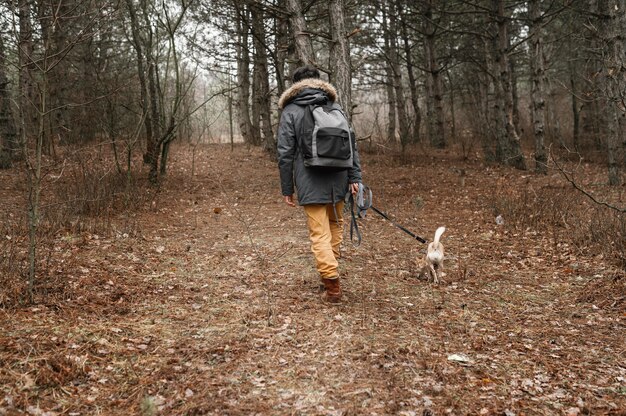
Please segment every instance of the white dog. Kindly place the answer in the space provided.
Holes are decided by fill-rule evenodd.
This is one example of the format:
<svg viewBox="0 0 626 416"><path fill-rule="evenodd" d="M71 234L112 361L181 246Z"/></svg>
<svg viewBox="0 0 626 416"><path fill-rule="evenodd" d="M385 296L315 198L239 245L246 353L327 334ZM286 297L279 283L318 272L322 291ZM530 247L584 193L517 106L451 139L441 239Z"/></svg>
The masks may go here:
<svg viewBox="0 0 626 416"><path fill-rule="evenodd" d="M442 235L445 231L445 227L439 227L435 233L434 239L428 246L426 255L423 260L418 260L419 274L420 277L425 276L429 282L431 280L437 284L443 281L442 276L443 275L444 247L440 240Z"/></svg>

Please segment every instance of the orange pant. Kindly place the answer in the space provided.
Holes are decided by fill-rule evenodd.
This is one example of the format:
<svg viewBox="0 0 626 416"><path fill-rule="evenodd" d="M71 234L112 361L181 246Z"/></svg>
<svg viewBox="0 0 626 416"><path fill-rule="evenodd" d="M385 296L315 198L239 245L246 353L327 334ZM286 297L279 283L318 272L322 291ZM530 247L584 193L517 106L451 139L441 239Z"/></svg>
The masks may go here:
<svg viewBox="0 0 626 416"><path fill-rule="evenodd" d="M317 269L322 278L338 278L338 262L337 260L340 256L340 247L343 237L343 213L344 203L342 201L335 204L318 204L304 205L311 244L311 249L315 257Z"/></svg>

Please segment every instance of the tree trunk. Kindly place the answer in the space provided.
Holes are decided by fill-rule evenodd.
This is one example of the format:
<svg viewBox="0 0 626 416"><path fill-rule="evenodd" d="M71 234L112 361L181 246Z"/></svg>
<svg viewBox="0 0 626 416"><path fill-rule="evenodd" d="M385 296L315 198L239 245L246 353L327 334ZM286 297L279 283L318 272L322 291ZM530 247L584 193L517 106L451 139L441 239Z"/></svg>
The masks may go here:
<svg viewBox="0 0 626 416"><path fill-rule="evenodd" d="M150 119L152 123L152 140L147 143L147 154L148 164L150 167L149 178L152 183L158 182L159 170L158 171L161 148L161 114L159 106L159 97L157 57L155 55L155 34L149 17L150 11L146 2L142 2L145 28L144 39L144 45L145 59L147 67L147 82L148 92L147 96L149 105Z"/></svg>
<svg viewBox="0 0 626 416"><path fill-rule="evenodd" d="M450 117L451 119L450 124L450 128L451 132L450 136L454 141L457 137L456 130L456 124L455 101L456 99L454 86L452 78L449 71L446 71L446 75L448 79L449 89L449 95Z"/></svg>
<svg viewBox="0 0 626 416"><path fill-rule="evenodd" d="M572 64L570 64L570 78L571 100L572 107L573 125L573 138L572 136L574 151L580 151L580 106L579 108L577 93L578 95L577 85L575 79L575 74L573 68L571 68Z"/></svg>
<svg viewBox="0 0 626 416"><path fill-rule="evenodd" d="M545 101L544 97L545 87L545 65L544 61L542 24L540 5L539 0L529 0L529 11L531 22L529 31L530 39L530 58L531 80L531 108L533 127L533 131L535 142L535 173L547 174L547 158L545 146Z"/></svg>
<svg viewBox="0 0 626 416"><path fill-rule="evenodd" d="M446 144L444 128L445 124L443 105L443 93L441 71L439 65L436 47L436 35L437 29L433 22L433 0L429 0L425 2L424 19L424 47L426 58L427 74L427 101L430 103L426 106L430 111L428 118L428 128L431 145L438 148L443 148Z"/></svg>
<svg viewBox="0 0 626 416"><path fill-rule="evenodd" d="M133 0L126 0L126 4L128 9L131 22L132 43L136 53L137 61L137 71L140 87L141 104L143 115L142 117L146 134L146 151L143 158L144 163L151 164L151 159L153 154L156 141L155 134L153 130L153 126L151 112L149 108L149 101L145 67L146 63L145 61L143 40L141 35L137 13Z"/></svg>
<svg viewBox="0 0 626 416"><path fill-rule="evenodd" d="M494 111L497 122L495 126L497 139L496 157L499 161L522 170L526 169L525 160L513 120L513 100L510 67L508 60L508 20L504 13L504 0L492 0L492 10L496 24L495 35L492 40L492 49L495 73L494 78L495 94Z"/></svg>
<svg viewBox="0 0 626 416"><path fill-rule="evenodd" d="M248 45L249 31L248 26L248 22L243 20L248 18L246 9L238 10L237 23L237 36L238 40L235 45L237 60L237 82L239 87L237 89L237 114L239 121L240 132L245 143L251 143L256 139L250 116L250 57Z"/></svg>
<svg viewBox="0 0 626 416"><path fill-rule="evenodd" d="M276 44L276 60L275 65L277 85L277 96L281 96L286 89L287 76L285 70L285 66L288 54L290 42L289 25L288 19L278 15L275 20ZM278 6L281 10L285 8L285 0L278 0Z"/></svg>
<svg viewBox="0 0 626 416"><path fill-rule="evenodd" d="M81 100L83 104L79 107L80 119L79 139L84 142L91 142L95 140L96 136L96 125L93 121L91 114L93 111L92 101L95 99L94 88L97 82L93 69L94 67L94 52L92 49L93 38L90 38L79 45L81 70L84 86L81 90Z"/></svg>
<svg viewBox="0 0 626 416"><path fill-rule="evenodd" d="M626 101L626 57L624 28L626 27L626 0L599 0L599 11L603 16L600 26L600 33L604 46L604 67L602 73L602 81L605 96L602 101L606 103L607 121L607 144L608 178L609 184L615 186L621 184L621 177L620 146L624 151L622 142L626 139L623 129L625 125L626 109L624 108Z"/></svg>
<svg viewBox="0 0 626 416"><path fill-rule="evenodd" d="M19 28L19 43L18 47L19 67L19 97L18 101L20 110L20 136L19 134L20 147L24 146L28 139L36 134L32 128L36 126L35 107L36 100L34 89L34 83L32 75L33 44L32 37L33 33L31 19L30 0L18 0L18 6Z"/></svg>
<svg viewBox="0 0 626 416"><path fill-rule="evenodd" d="M167 165L170 147L172 140L167 140L162 144L161 149L161 156L160 161L161 159L160 168L160 176L164 177L166 175L167 171Z"/></svg>
<svg viewBox="0 0 626 416"><path fill-rule="evenodd" d="M590 98L590 100L584 100L581 109L581 129L584 137L591 138L595 149L599 151L605 150L605 139L607 136L608 115L606 111L607 107L602 93L603 89L603 83L602 74L604 70L603 58L599 55L603 54L604 43L601 37L602 23L598 22L592 21L590 25L585 25L592 31L588 46L589 50L594 51L585 64L584 82L580 86L580 97ZM602 0L590 0L588 7L589 11L592 16L600 16L602 13L600 9ZM580 48L580 45L574 45L574 48Z"/></svg>
<svg viewBox="0 0 626 416"><path fill-rule="evenodd" d="M259 38L259 23L262 25L262 21L258 21L257 17L258 13L257 8L250 4L246 4L246 17L249 18L246 24L250 25L253 49L252 54L252 74L251 97L251 120L253 135L250 143L254 146L258 146L262 143L261 124L261 108L262 104L261 87L262 80L260 79L262 75L259 67L261 63L257 62L259 50L263 48Z"/></svg>
<svg viewBox="0 0 626 416"><path fill-rule="evenodd" d="M252 73L251 98L251 120L253 132L253 138L250 143L254 146L259 146L262 141L260 123L261 125L261 99L260 86L261 82L259 69L256 60L256 51L253 51L253 68Z"/></svg>
<svg viewBox="0 0 626 416"><path fill-rule="evenodd" d="M6 169L11 167L13 156L18 147L16 127L10 100L9 82L6 70L7 69L4 42L2 36L0 36L0 169Z"/></svg>
<svg viewBox="0 0 626 416"><path fill-rule="evenodd" d="M338 94L338 100L351 123L352 117L352 74L350 58L350 48L345 25L345 9L344 0L330 0L328 9L330 18L330 31L331 35L330 48L331 83L336 87Z"/></svg>
<svg viewBox="0 0 626 416"><path fill-rule="evenodd" d="M493 56L492 45L493 39L483 38L484 62L486 69L486 74L482 77L480 85L481 108L484 115L484 124L483 133L481 136L481 143L484 157L487 162L494 162L498 161L499 147L500 139L499 134L502 130L500 129L497 115L498 109L497 103L495 99L495 75L496 71L495 62Z"/></svg>
<svg viewBox="0 0 626 416"><path fill-rule="evenodd" d="M290 22L292 30L292 35L295 41L296 51L300 65L310 64L315 65L315 56L310 35L307 30L306 22L302 10L300 0L286 0L287 9L290 14Z"/></svg>
<svg viewBox="0 0 626 416"><path fill-rule="evenodd" d="M59 143L64 144L71 142L69 135L72 130L69 125L68 109L67 105L69 101L68 90L71 83L67 78L69 65L66 59L56 65L50 74L50 104L54 109L50 116L50 132L51 140L58 139ZM55 53L60 53L67 46L68 30L71 25L63 19L63 16L67 16L69 12L69 6L64 2L58 5L60 7L49 7L49 2L43 0L39 0L39 12L42 29L44 33L44 38L49 38L52 47ZM50 18L46 16L52 16L51 25L45 24Z"/></svg>
<svg viewBox="0 0 626 416"><path fill-rule="evenodd" d="M255 97L255 103L258 108L260 119L260 125L262 136L262 142L265 149L271 156L276 156L276 140L273 134L271 122L271 110L270 106L271 100L270 92L268 62L267 51L263 42L266 38L264 23L264 12L259 6L252 6L252 17L254 37L255 56L254 63L254 70L258 85L258 93Z"/></svg>
<svg viewBox="0 0 626 416"><path fill-rule="evenodd" d="M390 12L388 28L389 26L389 30L388 36L390 41L389 58L393 74L393 85L396 104L396 108L398 119L398 126L400 137L401 150L403 154L407 144L411 141L409 124L406 112L406 106L404 92L404 87L402 81L402 69L399 60L398 47L396 34L398 29L395 16L394 6L391 2L388 4Z"/></svg>
<svg viewBox="0 0 626 416"><path fill-rule="evenodd" d="M517 81L518 80L517 65L514 58L510 58L509 61L509 67L511 83L512 109L512 121L518 138L521 134L520 125L519 97ZM507 48L508 50L510 47L510 39Z"/></svg>
<svg viewBox="0 0 626 416"><path fill-rule="evenodd" d="M387 141L390 143L396 143L396 128L397 130L396 120L397 116L396 111L396 104L395 93L392 82L393 78L393 72L391 69L389 64L387 64L385 69L388 77L386 83L386 91L388 111L387 118Z"/></svg>
<svg viewBox="0 0 626 416"><path fill-rule="evenodd" d="M41 0L37 2L37 19L39 23L41 40L40 44L44 54L49 60L54 60L53 56L62 55L64 51L62 49L66 43L65 30L55 30L51 27L51 23L56 21L61 13L61 7L58 7L53 11L48 8L46 2ZM54 65L55 70L50 70L48 74L49 94L49 102L53 102L62 108L64 101L57 100L58 95L54 87L60 83L65 83L68 71L63 68L67 64L65 59ZM49 114L41 114L44 119L42 124L44 128L42 142L42 152L46 155L50 155L52 151L52 126L53 122ZM63 37L63 42L58 45L52 38L52 32L58 37L61 32ZM63 77L57 74L63 73ZM55 77L55 71L58 76ZM63 24L58 25L63 27Z"/></svg>
<svg viewBox="0 0 626 416"><path fill-rule="evenodd" d="M396 0L396 8L400 11L399 15L401 23L401 32L406 62L406 66L409 82L409 87L411 95L411 100L413 111L413 118L411 138L414 143L420 141L421 114L419 106L419 98L417 82L415 75L415 70L413 61L412 50L409 40L407 24L407 16L402 13L400 1Z"/></svg>
<svg viewBox="0 0 626 416"><path fill-rule="evenodd" d="M387 22L387 12L386 7L382 6L381 8L382 14L382 19L384 23L383 28L384 52L386 56L385 65L385 83L388 109L387 140L390 143L396 143L396 107L397 109L394 85L394 74L393 65L391 61L391 39L392 35L388 29Z"/></svg>

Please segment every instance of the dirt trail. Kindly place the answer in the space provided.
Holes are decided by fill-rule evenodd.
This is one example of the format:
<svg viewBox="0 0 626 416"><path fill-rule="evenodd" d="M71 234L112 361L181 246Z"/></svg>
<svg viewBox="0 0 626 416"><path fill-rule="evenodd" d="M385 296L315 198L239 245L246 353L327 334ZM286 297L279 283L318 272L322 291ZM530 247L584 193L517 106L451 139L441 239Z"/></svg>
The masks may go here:
<svg viewBox="0 0 626 416"><path fill-rule="evenodd" d="M625 414L624 313L578 300L584 287L600 269L592 270L593 255L577 253L551 235L496 225L489 201L501 187L538 186L551 180L459 160L445 153L396 168L389 156L364 155L364 178L374 191L375 205L428 239L440 224L448 227L443 239L448 255L446 284L437 286L415 279L414 260L425 248L370 212L362 223L363 243L358 249L346 242L340 268L347 297L340 306L322 304L301 208L291 209L281 202L276 167L258 149L203 147L196 157L196 176L191 178L190 156L182 149L174 154L170 178L155 204L140 215L137 235L121 229L115 237L89 236L80 247L64 246L61 256L79 258L82 266L72 270L58 264L73 289L65 301L0 314L0 386L0 413L93 415L100 414L234 415L239 414L407 415L436 414L564 414ZM454 168L467 170L464 187Z"/></svg>

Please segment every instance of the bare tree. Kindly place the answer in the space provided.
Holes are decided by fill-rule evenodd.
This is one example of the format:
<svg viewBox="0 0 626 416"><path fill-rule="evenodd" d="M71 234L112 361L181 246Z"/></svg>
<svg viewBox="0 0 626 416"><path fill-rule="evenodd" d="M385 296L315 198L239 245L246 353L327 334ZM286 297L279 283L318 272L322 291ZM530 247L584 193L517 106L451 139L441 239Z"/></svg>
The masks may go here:
<svg viewBox="0 0 626 416"><path fill-rule="evenodd" d="M159 176L165 174L167 166L167 158L171 142L176 138L180 122L186 118L182 113L184 97L189 93L193 79L183 77L181 72L180 53L177 47L176 35L183 22L189 7L193 4L193 0L182 0L173 7L168 3L155 4L150 0L139 0L137 5L134 0L125 0L130 19L133 45L137 56L137 73L140 84L142 108L146 135L146 150L143 161L150 166L149 180L154 183L158 182Z"/></svg>
<svg viewBox="0 0 626 416"><path fill-rule="evenodd" d="M18 102L21 106L19 115L22 139L21 143L26 169L28 225L29 238L28 251L28 284L30 300L33 300L35 280L37 273L37 259L38 239L41 217L41 208L40 204L44 177L43 155L49 132L50 117L54 111L50 94L50 76L53 71L67 56L74 47L92 35L91 27L95 18L89 17L82 21L82 25L75 36L66 38L63 46L58 48L53 45L52 37L43 32L36 52L32 41L33 35L33 18L37 17L39 27L46 31L50 22L43 21L44 17L32 13L29 2L18 2L19 30L14 29L16 46L19 51L18 58L20 82ZM33 96L36 90L38 96Z"/></svg>

